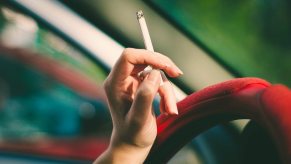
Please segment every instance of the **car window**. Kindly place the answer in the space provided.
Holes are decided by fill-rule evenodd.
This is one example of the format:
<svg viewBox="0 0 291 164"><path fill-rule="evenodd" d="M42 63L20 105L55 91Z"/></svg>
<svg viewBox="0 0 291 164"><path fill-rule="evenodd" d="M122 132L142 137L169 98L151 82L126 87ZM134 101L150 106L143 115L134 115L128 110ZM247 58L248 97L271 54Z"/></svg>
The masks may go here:
<svg viewBox="0 0 291 164"><path fill-rule="evenodd" d="M142 9L145 15L150 34L155 51L162 53L171 58L183 71L184 75L178 78L172 79L170 78L171 81L187 94L191 94L193 91L233 78L231 73L213 59L195 43L186 36L178 29L165 19L159 14L159 9L152 8L143 1L123 1L115 0L109 1L105 0L79 1L69 1L61 0L61 2L68 6L91 23L112 37L126 47L144 48L143 40L141 35L140 28L136 19L136 11ZM116 6L120 6L117 9Z"/></svg>
<svg viewBox="0 0 291 164"><path fill-rule="evenodd" d="M111 127L111 122L106 103L106 99L102 89L102 84L108 73L92 61L85 57L80 51L69 44L57 35L53 33L43 25L38 23L33 19L14 9L0 4L0 114L0 151L14 151L32 154L45 155L61 158L80 159L93 160L97 154L105 148L110 137Z"/></svg>
<svg viewBox="0 0 291 164"><path fill-rule="evenodd" d="M290 56L291 49L290 44L291 29L290 10L291 2L283 0L275 0L265 1L261 0L255 1L248 1L240 0L236 1L230 0L217 1L215 0L205 1L201 0L183 1L173 0L169 1L165 0L148 0L148 2L159 11L194 41L204 48L217 60L224 65L231 71L240 76L254 76L263 78L272 82L281 83L291 86L291 81L290 76L285 76L291 73Z"/></svg>

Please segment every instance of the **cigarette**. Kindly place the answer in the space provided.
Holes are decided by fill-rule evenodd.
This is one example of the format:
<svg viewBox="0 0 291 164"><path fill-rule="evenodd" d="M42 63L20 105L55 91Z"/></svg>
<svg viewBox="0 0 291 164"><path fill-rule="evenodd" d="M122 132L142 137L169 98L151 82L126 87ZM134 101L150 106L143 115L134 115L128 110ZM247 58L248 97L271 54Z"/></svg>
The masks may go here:
<svg viewBox="0 0 291 164"><path fill-rule="evenodd" d="M175 102L176 98L174 94L173 89L170 82L167 78L162 70L160 70L160 75L161 79L160 86L164 85L164 87L163 88L168 90L171 89L173 94L173 96L170 95L168 99L168 103L167 103L169 106L169 103L171 107L168 106L167 111L167 113L178 114L178 110ZM150 51L154 52L154 50L151 39L149 33L144 16L143 12L141 10L136 13L137 17L139 23L143 38L145 46L146 49ZM138 76L143 78L147 76L145 75L148 74L153 68L153 67L149 65L142 71L138 74ZM163 83L168 81L170 85L167 85L167 83ZM165 113L166 111L162 111L162 113ZM169 101L169 98L170 99L172 100ZM166 107L163 108L166 109Z"/></svg>
<svg viewBox="0 0 291 164"><path fill-rule="evenodd" d="M146 49L150 51L154 52L154 50L151 39L149 33L145 19L142 10L140 10L135 14L137 14L137 18L140 26L143 38L145 46Z"/></svg>
<svg viewBox="0 0 291 164"><path fill-rule="evenodd" d="M152 43L147 26L142 10L140 10L135 14L137 15L137 19L139 23L143 38L144 43L146 50L148 50L154 52L154 49ZM147 66L144 70L138 74L138 76L141 75L140 73L145 72L150 72L153 68L153 67L149 65L150 66ZM161 81L160 86L164 85L163 84L163 81L167 79L164 73L161 70Z"/></svg>

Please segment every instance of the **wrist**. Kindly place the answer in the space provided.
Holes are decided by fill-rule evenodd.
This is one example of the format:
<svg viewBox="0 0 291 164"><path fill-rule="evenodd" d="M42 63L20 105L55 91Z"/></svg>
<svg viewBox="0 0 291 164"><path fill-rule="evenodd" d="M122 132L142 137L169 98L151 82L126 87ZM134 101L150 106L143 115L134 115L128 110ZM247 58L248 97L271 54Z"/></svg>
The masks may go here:
<svg viewBox="0 0 291 164"><path fill-rule="evenodd" d="M94 162L94 164L101 163L110 163L115 164L113 163L123 164L121 163L130 164L136 164L143 163L147 156L151 148L151 146L142 148L134 146L135 145L124 144L120 143L122 144L118 144L110 145L106 151Z"/></svg>
<svg viewBox="0 0 291 164"><path fill-rule="evenodd" d="M120 162L137 164L138 163L143 163L147 156L151 148L151 146L145 147L140 147L133 145L125 143L120 143L112 145L111 145L109 149L114 155L115 161Z"/></svg>

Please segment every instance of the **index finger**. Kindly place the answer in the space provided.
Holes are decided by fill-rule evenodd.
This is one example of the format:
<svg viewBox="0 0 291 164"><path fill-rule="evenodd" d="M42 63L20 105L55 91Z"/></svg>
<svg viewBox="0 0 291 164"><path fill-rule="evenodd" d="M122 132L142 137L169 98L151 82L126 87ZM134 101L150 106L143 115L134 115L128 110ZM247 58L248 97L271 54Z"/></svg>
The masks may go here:
<svg viewBox="0 0 291 164"><path fill-rule="evenodd" d="M133 70L135 65L150 65L157 69L161 69L165 71L168 75L175 77L181 75L181 72L178 67L174 65L171 61L167 60L166 60L162 57L162 54L156 53L146 50L140 49L126 48L123 52L121 56L113 68L112 71L113 75L119 75L114 77L119 79L117 80L123 80L129 76Z"/></svg>

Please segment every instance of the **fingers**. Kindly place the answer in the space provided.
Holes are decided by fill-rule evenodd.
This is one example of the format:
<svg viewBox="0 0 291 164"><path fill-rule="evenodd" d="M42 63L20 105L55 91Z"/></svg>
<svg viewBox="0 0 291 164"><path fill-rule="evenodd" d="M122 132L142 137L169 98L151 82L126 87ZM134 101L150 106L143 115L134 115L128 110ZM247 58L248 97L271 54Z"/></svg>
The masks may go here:
<svg viewBox="0 0 291 164"><path fill-rule="evenodd" d="M156 70L152 70L149 74L143 81L140 85L136 93L135 98L135 99L130 110L128 114L128 117L132 119L138 119L139 122L145 122L149 115L152 115L152 103L157 92L159 87L161 78L160 77L160 71Z"/></svg>
<svg viewBox="0 0 291 164"><path fill-rule="evenodd" d="M120 76L116 76L122 79L124 79L131 74L132 71L135 65L150 65L157 69L161 69L165 71L168 75L172 77L176 77L182 74L182 71L167 57L159 53L157 53L141 49L138 49L128 48L123 51L122 55L117 62L112 71L114 75L118 74Z"/></svg>
<svg viewBox="0 0 291 164"><path fill-rule="evenodd" d="M177 107L176 104L176 97L172 88L172 86L169 80L168 80L163 72L164 71L160 71L161 76L162 78L163 84L159 86L159 91L158 91L161 97L160 104L160 112L163 114L173 114L177 115L178 113ZM140 73L142 74L140 75L141 79L142 79L148 76L148 75L151 70L146 70Z"/></svg>
<svg viewBox="0 0 291 164"><path fill-rule="evenodd" d="M170 81L166 80L167 81L164 81L163 85L159 87L159 91L158 91L161 97L160 105L161 109L161 113L166 112L168 114L177 115L178 113L178 111L176 103L176 98L173 90Z"/></svg>
<svg viewBox="0 0 291 164"><path fill-rule="evenodd" d="M161 97L159 106L160 108L160 114L167 114L165 110L165 106L164 99L162 99Z"/></svg>
<svg viewBox="0 0 291 164"><path fill-rule="evenodd" d="M154 56L155 55L159 58L160 58L161 61L164 62L168 63L169 65L167 68L163 69L168 75L172 77L176 77L182 75L183 73L170 58L160 53L156 52L154 52ZM170 73L172 70L171 68L174 68L176 72Z"/></svg>

